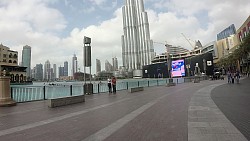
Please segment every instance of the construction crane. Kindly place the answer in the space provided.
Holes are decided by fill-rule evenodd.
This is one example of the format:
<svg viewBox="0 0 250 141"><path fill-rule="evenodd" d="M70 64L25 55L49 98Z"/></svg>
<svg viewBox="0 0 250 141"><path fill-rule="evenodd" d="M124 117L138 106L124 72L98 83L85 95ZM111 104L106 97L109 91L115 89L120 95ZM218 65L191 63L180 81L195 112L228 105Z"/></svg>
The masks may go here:
<svg viewBox="0 0 250 141"><path fill-rule="evenodd" d="M181 32L182 35L187 41L194 50L196 48L191 44L190 39L189 39L182 33Z"/></svg>

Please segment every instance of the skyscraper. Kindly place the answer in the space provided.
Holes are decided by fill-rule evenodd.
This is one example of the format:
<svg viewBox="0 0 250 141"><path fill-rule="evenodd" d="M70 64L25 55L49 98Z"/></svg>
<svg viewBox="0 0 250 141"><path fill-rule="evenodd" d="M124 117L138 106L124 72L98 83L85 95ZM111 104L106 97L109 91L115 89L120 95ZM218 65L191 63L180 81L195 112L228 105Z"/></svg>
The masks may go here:
<svg viewBox="0 0 250 141"><path fill-rule="evenodd" d="M78 64L76 54L75 53L72 59L72 76L74 76L74 72L75 74L77 72Z"/></svg>
<svg viewBox="0 0 250 141"><path fill-rule="evenodd" d="M68 62L66 60L64 63L64 76L68 76Z"/></svg>
<svg viewBox="0 0 250 141"><path fill-rule="evenodd" d="M60 67L62 66L58 67L59 73L58 77L61 78L59 77L64 76L64 67Z"/></svg>
<svg viewBox="0 0 250 141"><path fill-rule="evenodd" d="M125 0L125 4L122 8L123 20L123 26L124 34L121 38L122 42L122 55L123 65L127 70L131 70L142 69L142 66L150 64L154 54L153 43L153 42L150 38L149 26L147 13L146 11L145 13L143 0Z"/></svg>
<svg viewBox="0 0 250 141"><path fill-rule="evenodd" d="M42 81L43 79L43 65L41 64L36 64L35 71L35 79L39 81Z"/></svg>
<svg viewBox="0 0 250 141"><path fill-rule="evenodd" d="M101 71L101 61L98 59L96 59L96 74L100 73Z"/></svg>
<svg viewBox="0 0 250 141"><path fill-rule="evenodd" d="M108 72L112 72L112 68L114 67L110 64L108 60L106 60L105 63L105 71Z"/></svg>
<svg viewBox="0 0 250 141"><path fill-rule="evenodd" d="M53 75L52 79L54 79L54 81L57 77L57 71L56 64L53 64Z"/></svg>
<svg viewBox="0 0 250 141"><path fill-rule="evenodd" d="M31 47L27 45L25 46L23 46L22 55L22 66L27 67L26 71L28 79L32 78L31 77Z"/></svg>
<svg viewBox="0 0 250 141"><path fill-rule="evenodd" d="M118 61L116 57L114 57L113 59L112 57L113 69L115 71L119 70L118 69Z"/></svg>
<svg viewBox="0 0 250 141"><path fill-rule="evenodd" d="M44 68L44 80L46 81L50 81L51 79L51 66L49 61L48 59L45 63Z"/></svg>

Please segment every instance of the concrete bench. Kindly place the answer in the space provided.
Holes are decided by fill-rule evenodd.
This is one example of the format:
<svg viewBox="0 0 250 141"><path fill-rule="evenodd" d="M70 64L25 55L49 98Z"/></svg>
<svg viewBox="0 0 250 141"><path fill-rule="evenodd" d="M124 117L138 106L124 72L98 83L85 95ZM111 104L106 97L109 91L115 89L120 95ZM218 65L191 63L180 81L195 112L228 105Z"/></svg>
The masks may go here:
<svg viewBox="0 0 250 141"><path fill-rule="evenodd" d="M77 96L72 96L57 98L50 99L46 100L48 101L48 107L52 108L62 106L73 104L84 102L85 102L85 97L84 95L81 95Z"/></svg>
<svg viewBox="0 0 250 141"><path fill-rule="evenodd" d="M171 83L167 83L166 86L167 87L176 86L176 83L170 82Z"/></svg>
<svg viewBox="0 0 250 141"><path fill-rule="evenodd" d="M138 87L134 88L130 88L127 90L131 93L141 91L145 90L144 89L143 87Z"/></svg>

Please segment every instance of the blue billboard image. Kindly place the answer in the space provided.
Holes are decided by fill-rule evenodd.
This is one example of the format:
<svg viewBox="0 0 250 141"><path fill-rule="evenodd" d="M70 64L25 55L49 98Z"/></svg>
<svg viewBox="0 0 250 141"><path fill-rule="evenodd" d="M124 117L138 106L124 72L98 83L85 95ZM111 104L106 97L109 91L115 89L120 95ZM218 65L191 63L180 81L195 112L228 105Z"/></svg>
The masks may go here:
<svg viewBox="0 0 250 141"><path fill-rule="evenodd" d="M172 61L171 66L172 68L171 73L172 77L178 77L185 76L185 69L184 65L185 67L184 60L182 59L180 60L178 60Z"/></svg>

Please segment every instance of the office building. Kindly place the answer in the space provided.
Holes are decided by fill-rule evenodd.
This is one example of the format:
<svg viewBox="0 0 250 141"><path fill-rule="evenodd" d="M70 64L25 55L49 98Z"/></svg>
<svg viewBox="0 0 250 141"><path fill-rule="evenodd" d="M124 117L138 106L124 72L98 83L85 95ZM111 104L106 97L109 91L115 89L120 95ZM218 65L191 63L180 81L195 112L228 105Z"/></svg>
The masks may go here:
<svg viewBox="0 0 250 141"><path fill-rule="evenodd" d="M46 81L50 81L51 79L51 67L50 62L48 59L45 63L44 68L44 80Z"/></svg>
<svg viewBox="0 0 250 141"><path fill-rule="evenodd" d="M109 61L107 59L105 62L105 71L108 72L112 72L113 68L113 67Z"/></svg>
<svg viewBox="0 0 250 141"><path fill-rule="evenodd" d="M60 67L62 66L58 67L59 72L58 77L59 78L63 77L64 75L64 67Z"/></svg>
<svg viewBox="0 0 250 141"><path fill-rule="evenodd" d="M118 71L118 61L116 57L115 57L113 58L112 59L113 67L113 71Z"/></svg>
<svg viewBox="0 0 250 141"><path fill-rule="evenodd" d="M78 63L77 58L75 53L72 59L72 76L74 76L74 75L77 71L78 67Z"/></svg>
<svg viewBox="0 0 250 141"><path fill-rule="evenodd" d="M23 67L27 67L26 71L27 75L28 78L26 79L30 79L31 77L31 47L27 45L23 47L22 54L22 65Z"/></svg>
<svg viewBox="0 0 250 141"><path fill-rule="evenodd" d="M124 36L123 34L121 38L122 44L122 55L123 67L124 65L127 70L135 70L142 69L142 66L150 64L154 54L153 43L154 42L150 39L150 35L148 17L147 13L144 9L144 5L143 0L125 0L125 4L122 8L123 20L123 24Z"/></svg>
<svg viewBox="0 0 250 141"><path fill-rule="evenodd" d="M219 33L217 35L217 41L224 39L228 37L230 37L230 35L232 35L236 34L236 29L234 25L235 24L231 24L231 25Z"/></svg>
<svg viewBox="0 0 250 141"><path fill-rule="evenodd" d="M35 71L35 77L34 75L35 80L40 81L44 80L43 79L43 65L41 64L36 64Z"/></svg>
<svg viewBox="0 0 250 141"><path fill-rule="evenodd" d="M62 76L68 76L68 62L66 60L64 63L64 75Z"/></svg>
<svg viewBox="0 0 250 141"><path fill-rule="evenodd" d="M101 61L98 59L96 59L96 75L98 75L101 71Z"/></svg>
<svg viewBox="0 0 250 141"><path fill-rule="evenodd" d="M52 75L52 79L55 80L57 77L57 71L56 64L53 64L53 69L52 73L53 71Z"/></svg>

